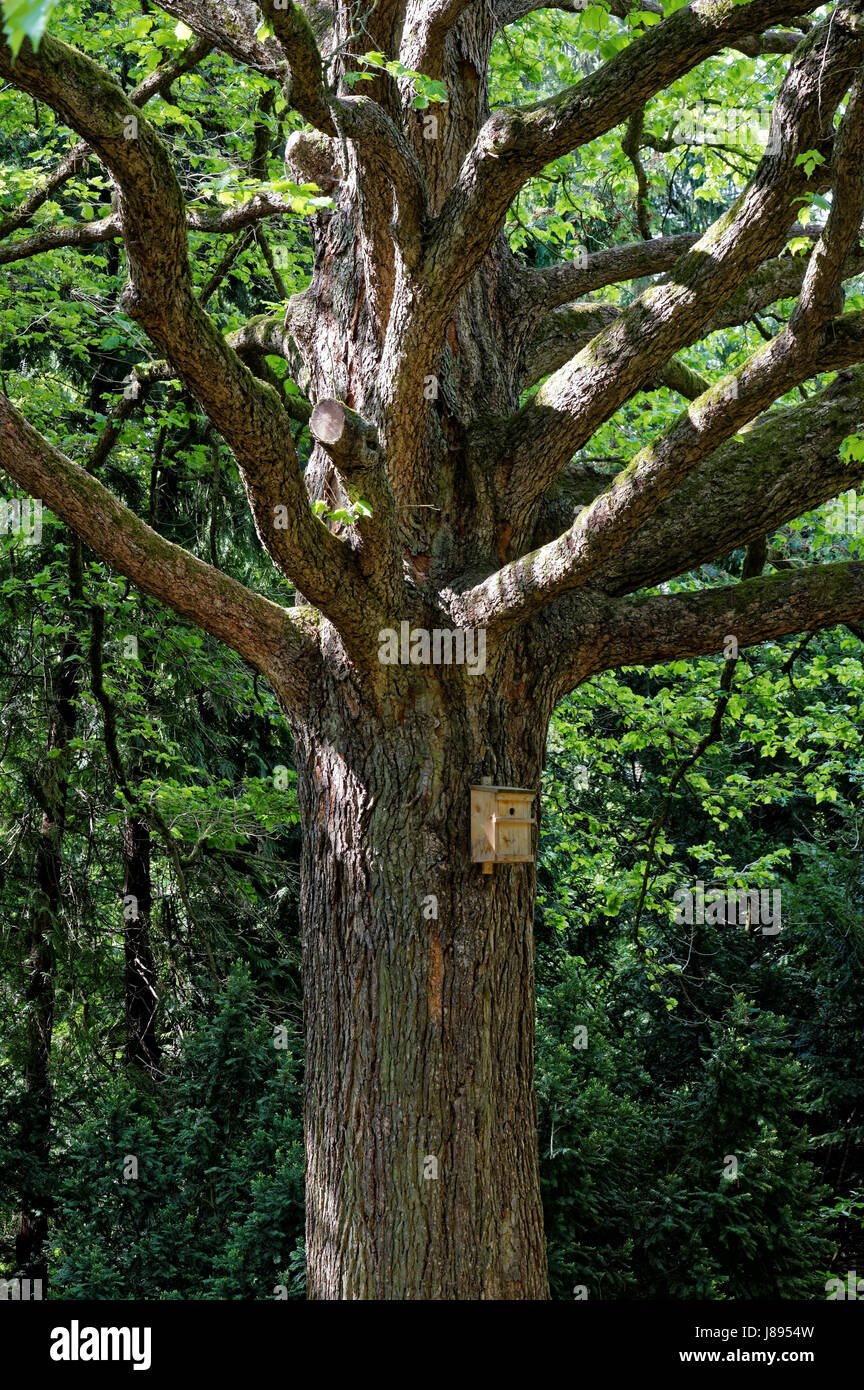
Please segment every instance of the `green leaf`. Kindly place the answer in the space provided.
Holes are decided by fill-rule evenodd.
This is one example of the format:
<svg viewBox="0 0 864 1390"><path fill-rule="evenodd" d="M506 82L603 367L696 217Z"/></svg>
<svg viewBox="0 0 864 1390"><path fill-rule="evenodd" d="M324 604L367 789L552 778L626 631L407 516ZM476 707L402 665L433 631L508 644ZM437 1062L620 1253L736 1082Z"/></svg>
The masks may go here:
<svg viewBox="0 0 864 1390"><path fill-rule="evenodd" d="M854 462L864 461L864 435L851 434L842 441L840 448L840 457L843 462L848 465Z"/></svg>
<svg viewBox="0 0 864 1390"><path fill-rule="evenodd" d="M818 165L825 163L825 156L816 150L808 150L798 155L795 160L795 167L803 166L807 177L811 177L814 171Z"/></svg>
<svg viewBox="0 0 864 1390"><path fill-rule="evenodd" d="M3 28L8 40L13 59L16 57L25 38L29 38L34 50L38 50L39 44L46 29L49 17L58 4L60 0L3 0Z"/></svg>
<svg viewBox="0 0 864 1390"><path fill-rule="evenodd" d="M603 31L609 22L609 14L607 9L598 3L589 6L582 13L582 24L584 28L593 33L599 33Z"/></svg>

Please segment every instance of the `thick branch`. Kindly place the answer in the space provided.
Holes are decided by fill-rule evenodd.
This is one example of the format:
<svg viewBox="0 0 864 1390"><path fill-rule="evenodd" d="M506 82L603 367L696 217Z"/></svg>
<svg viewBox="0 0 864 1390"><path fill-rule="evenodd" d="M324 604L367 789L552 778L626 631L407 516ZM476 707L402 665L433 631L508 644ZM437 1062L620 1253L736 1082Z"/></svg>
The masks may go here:
<svg viewBox="0 0 864 1390"><path fill-rule="evenodd" d="M325 85L323 64L314 33L308 19L299 6L288 0L259 0L258 7L269 21L290 68L290 78L285 90L286 98L308 122L327 135L336 136L337 130L330 108L330 96Z"/></svg>
<svg viewBox="0 0 864 1390"><path fill-rule="evenodd" d="M311 434L321 445L340 471L349 473L355 470L376 467L381 463L375 429L359 415L342 403L331 399L318 402L312 413L309 424Z"/></svg>
<svg viewBox="0 0 864 1390"><path fill-rule="evenodd" d="M864 73L860 69L851 89L841 125L836 138L832 163L832 203L824 231L809 261L800 296L789 325L790 332L796 339L821 326L832 313L839 313L843 303L841 287L846 260L858 236L864 203Z"/></svg>
<svg viewBox="0 0 864 1390"><path fill-rule="evenodd" d="M623 551L618 552L589 582L589 587L615 596L665 582L755 543L781 526L860 484L864 471L863 463L844 464L839 453L841 441L856 429L864 413L864 372L857 368L840 374L828 389L799 406L774 409L715 451L646 522ZM533 543L538 547L560 532L564 523L608 486L608 480L587 465L572 466L546 500Z"/></svg>
<svg viewBox="0 0 864 1390"><path fill-rule="evenodd" d="M298 332L302 338L309 329L308 318L314 311L314 304L306 290L291 297L283 313L258 315L241 328L228 334L225 340L243 361L255 360L262 356L274 356L282 358L288 364L290 375L300 389L307 391L309 373L293 333Z"/></svg>
<svg viewBox="0 0 864 1390"><path fill-rule="evenodd" d="M310 681L318 654L313 625L305 626L300 611L287 611L159 536L90 474L53 447L29 425L4 395L0 395L0 466L69 525L94 550L119 571L170 608L193 621L247 659L282 691L300 698Z"/></svg>
<svg viewBox="0 0 864 1390"><path fill-rule="evenodd" d="M525 350L524 365L520 380L522 389L526 389L562 367L603 329L619 317L621 311L615 306L603 303L575 303L560 306L544 316ZM700 326L695 342L717 331L751 322L757 314L780 300L794 298L800 293L809 261L805 256L784 254L763 263L748 279L744 286L727 300L708 322ZM855 247L844 263L841 279L845 281L864 272L864 249ZM656 378L662 381L666 368Z"/></svg>
<svg viewBox="0 0 864 1390"><path fill-rule="evenodd" d="M430 242L427 263L430 274L458 277L450 292L457 293L470 278L502 224L508 208L522 184L550 162L586 144L622 122L661 91L731 41L813 8L807 0L755 0L745 5L730 6L722 0L699 0L694 4L671 15L585 79L555 97L526 108L503 108L492 113L465 161L458 182L444 206Z"/></svg>
<svg viewBox="0 0 864 1390"><path fill-rule="evenodd" d="M701 238L699 233L686 233L611 247L588 255L582 260L570 261L539 268L524 266L513 258L510 268L510 275L519 282L520 296L527 311L544 313L606 286L671 271L684 254L695 246ZM817 225L804 228L796 221L790 229L789 237L809 236L816 242L822 230Z"/></svg>
<svg viewBox="0 0 864 1390"><path fill-rule="evenodd" d="M553 540L475 584L454 584L453 607L461 622L487 627L496 637L570 589L585 583L639 537L664 500L673 497L680 516L679 489L703 460L773 400L810 375L864 360L864 315L855 313L825 324L833 303L829 294L808 312L806 333L797 333L791 325L716 387L709 388L653 444L642 450L608 487L580 512L569 528ZM859 98L849 104L845 118L848 124L847 161L855 169L859 187L849 190L849 218L838 211L836 222L825 229L826 253L821 266L842 264L843 251L857 231L864 199L864 112ZM808 505L817 505L825 496L818 496Z"/></svg>
<svg viewBox="0 0 864 1390"><path fill-rule="evenodd" d="M484 450L500 453L499 482L503 520L511 530L513 548L521 548L532 507L560 468L611 414L682 346L696 337L704 324L768 255L776 253L784 243L795 200L808 185L802 166L796 165L797 153L817 148L831 132L831 117L846 88L850 72L864 59L864 23L853 27L838 10L827 32L816 30L791 67L775 105L773 124L784 131L779 153L766 155L746 192L679 263L668 284L651 287L569 364L549 378L533 399L496 434L486 434Z"/></svg>
<svg viewBox="0 0 864 1390"><path fill-rule="evenodd" d="M294 132L287 141L285 149L285 164L301 182L314 182L326 196L332 193L343 176L340 161L339 146L337 142L317 131L302 130Z"/></svg>
<svg viewBox="0 0 864 1390"><path fill-rule="evenodd" d="M584 509L564 534L460 593L454 608L463 622L485 627L497 636L567 591L583 584L629 544L666 498L670 498L701 462L740 427L796 384L814 373L821 364L837 366L864 357L864 343L854 341L854 334L817 336L818 321L811 322L812 339L795 338L790 328L752 357L741 369L704 393L651 445L646 448L617 476L612 485ZM863 316L850 315L856 322Z"/></svg>
<svg viewBox="0 0 864 1390"><path fill-rule="evenodd" d="M546 312L605 286L669 271L700 239L699 233L686 233L615 246L588 255L581 261L564 262L543 268L513 267L526 300L533 308Z"/></svg>
<svg viewBox="0 0 864 1390"><path fill-rule="evenodd" d="M849 562L789 571L752 579L739 584L692 594L656 595L619 600L604 606L592 626L594 646L591 661L594 671L633 665L647 665L722 651L728 636L735 636L739 649L797 633L861 620L864 615L864 563Z"/></svg>
<svg viewBox="0 0 864 1390"><path fill-rule="evenodd" d="M226 343L212 321L194 298L187 252L184 202L174 171L160 139L100 67L66 45L46 35L36 56L26 41L13 66L6 45L0 46L0 72L16 85L47 103L86 139L115 178L129 273L122 303L164 353L228 443L236 457L261 542L285 574L328 616L342 621L345 634L363 628L361 580L351 550L328 531L312 513L287 416L274 389L256 379ZM130 139L129 114L134 120Z"/></svg>
<svg viewBox="0 0 864 1390"><path fill-rule="evenodd" d="M15 210L0 217L0 240L28 222L37 210L71 177L81 171L92 152L85 141L80 141L73 148L38 187L32 190ZM175 80L199 64L212 50L212 45L204 40L198 39L180 54L154 69L129 95L130 102L137 107L142 107L155 95L166 95Z"/></svg>
<svg viewBox="0 0 864 1390"><path fill-rule="evenodd" d="M279 45L274 38L260 40L255 36L261 25L260 11L253 0L158 0L159 7L182 21L194 32L242 65L259 71L273 78L279 79L285 75L284 57Z"/></svg>
<svg viewBox="0 0 864 1390"><path fill-rule="evenodd" d="M842 463L839 452L842 439L855 432L864 412L864 371L857 369L842 374L827 390L799 405L771 410L752 426L717 449L645 523L628 545L597 572L589 584L610 594L630 592L660 583L723 557L861 483L864 465ZM557 516L549 521L550 530L560 520Z"/></svg>
<svg viewBox="0 0 864 1390"><path fill-rule="evenodd" d="M87 223L78 223L60 227L46 228L28 237L19 238L0 247L0 265L13 263L55 250L67 248L84 249L116 239L121 235L121 221L118 213L105 218Z"/></svg>
<svg viewBox="0 0 864 1390"><path fill-rule="evenodd" d="M554 9L569 13L582 13L588 6L589 0L495 0L495 10L498 23L501 28L517 22L533 12L543 9ZM776 30L761 34L755 33L728 45L733 49L751 57L769 53L792 53L805 36L802 24L802 30ZM664 9L659 0L612 0L608 7L611 13L619 18L625 18L633 12L644 11L663 17ZM815 3L809 8L816 9Z"/></svg>
<svg viewBox="0 0 864 1390"><path fill-rule="evenodd" d="M422 485L414 410L427 376L434 371L453 301L469 283L503 225L509 207L523 183L551 161L599 137L734 37L807 10L805 0L755 0L746 6L732 6L725 0L697 0L697 4L676 12L585 79L558 96L528 108L495 110L482 128L439 215L426 238L424 257L415 274L398 288L381 358L379 388L382 414L388 417L387 447L400 464L396 492L408 503L421 501ZM832 26L835 69L857 58L846 11L839 11ZM551 476L536 478L541 490L566 460L567 439L559 456L549 438L526 439L525 459L550 458ZM781 183L791 189L784 215L789 215L792 198L806 182L800 169L792 173L783 167ZM725 295L766 255L778 252L782 243L759 247L738 281L731 275ZM680 346L677 342L645 364L640 378L648 379ZM594 391L604 386L604 371L592 363ZM840 88L836 71L825 73L825 87ZM527 515L511 528L520 538ZM829 116L840 94L826 104ZM812 64L814 90L819 64ZM616 362L621 356L621 343L615 349ZM592 419L589 433L601 422ZM704 282L695 293L702 298Z"/></svg>
<svg viewBox="0 0 864 1390"><path fill-rule="evenodd" d="M442 72L445 46L448 35L473 0L425 0L413 5L403 40L401 59L405 66L434 78L439 78Z"/></svg>

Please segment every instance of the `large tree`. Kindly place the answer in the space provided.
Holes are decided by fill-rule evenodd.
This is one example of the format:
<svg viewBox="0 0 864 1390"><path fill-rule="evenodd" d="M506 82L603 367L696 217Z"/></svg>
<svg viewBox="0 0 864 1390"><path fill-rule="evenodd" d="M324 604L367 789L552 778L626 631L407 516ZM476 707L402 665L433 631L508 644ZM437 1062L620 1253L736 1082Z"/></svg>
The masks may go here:
<svg viewBox="0 0 864 1390"><path fill-rule="evenodd" d="M521 863L486 874L471 860L469 787L482 778L538 791L550 714L566 694L601 670L737 648L863 616L864 570L855 562L766 571L764 536L861 480L862 465L841 463L839 447L864 411L864 312L843 312L843 282L862 268L858 238L864 212L864 21L859 4L825 10L803 0L611 3L618 41L573 84L530 105L491 107L490 52L499 34L538 11L585 9L520 0L164 0L160 7L188 27L190 45L131 91L89 56L52 36L0 48L3 79L48 108L79 138L64 160L3 222L2 262L120 241L125 257L122 309L148 337L157 357L128 391L84 467L67 457L0 395L0 465L123 575L242 654L272 685L294 732L304 835L302 903L306 1003L307 1286L311 1298L542 1299L547 1294L532 1077L534 865ZM309 287L227 335L195 291L188 233L225 235L289 216L293 204L271 186L220 212L191 207L183 158L144 116L146 103L215 50L280 91L300 118L284 154L294 178L330 196L308 219L315 263ZM156 380L174 380L194 398L235 458L259 539L294 606L272 601L156 533L94 476L119 429ZM769 140L747 183L706 232L650 237L645 109L688 74L722 54L779 55ZM636 177L639 239L542 267L514 254L503 229L514 201L547 167L619 129ZM664 384L689 403L612 475L584 461L597 432L640 393ZM677 354L791 296L795 307L736 370L709 381ZM83 160L94 158L112 179L112 212L101 220L32 228L33 217ZM487 660L470 665L382 661L382 630L483 630ZM741 584L669 591L669 582L743 546L749 550ZM785 252L799 211L816 198L828 216L805 230L806 254ZM799 405L769 406L823 373L840 373ZM307 425L314 445L304 468L296 425ZM586 297L648 277L640 293Z"/></svg>

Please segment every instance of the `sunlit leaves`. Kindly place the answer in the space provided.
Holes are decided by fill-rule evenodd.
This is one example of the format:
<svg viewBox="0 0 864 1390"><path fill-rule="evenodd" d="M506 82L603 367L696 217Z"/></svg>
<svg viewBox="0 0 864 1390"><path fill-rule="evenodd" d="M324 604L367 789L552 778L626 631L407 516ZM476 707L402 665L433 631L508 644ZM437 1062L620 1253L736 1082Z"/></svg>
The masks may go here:
<svg viewBox="0 0 864 1390"><path fill-rule="evenodd" d="M61 0L2 0L3 16L3 29L8 41L13 57L17 56L24 39L29 39L34 49L38 49L40 41L46 29L52 12Z"/></svg>
<svg viewBox="0 0 864 1390"><path fill-rule="evenodd" d="M396 59L388 60L384 54L376 51L369 51L361 56L358 61L373 69L384 71L393 78L407 81L414 93L413 105L415 110L426 110L431 103L445 103L449 100L446 87L440 80L430 78L416 71L409 69ZM373 73L358 71L353 71L346 74L344 79L347 84L353 86L360 82L373 79Z"/></svg>

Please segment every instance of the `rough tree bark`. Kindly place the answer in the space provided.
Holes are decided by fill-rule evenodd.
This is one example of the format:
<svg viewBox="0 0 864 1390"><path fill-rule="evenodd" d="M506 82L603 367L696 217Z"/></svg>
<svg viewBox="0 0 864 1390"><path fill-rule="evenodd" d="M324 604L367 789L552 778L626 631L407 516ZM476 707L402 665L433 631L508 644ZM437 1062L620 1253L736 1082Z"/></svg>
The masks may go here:
<svg viewBox="0 0 864 1390"><path fill-rule="evenodd" d="M545 1295L545 1261L535 1142L536 1112L533 1091L533 865L499 867L488 877L469 861L469 784L486 774L501 784L538 788L552 691L529 678L522 655L513 655L493 686L447 673L431 684L425 671L410 666L376 687L328 678L321 689L320 711L298 725L299 799L307 828L303 869L304 969L307 1023L307 1107L309 1292L316 1298L537 1299Z"/></svg>
<svg viewBox="0 0 864 1390"><path fill-rule="evenodd" d="M228 213L189 213L164 144L102 68L52 38L0 59L2 77L52 107L113 175L117 211L102 225L42 232L11 245L7 260L123 236L128 278L122 301L164 359L152 373L181 381L232 449L262 544L298 595L293 610L273 604L156 534L0 399L0 463L121 572L241 653L271 681L294 731L305 837L302 898L307 1034L308 1292L311 1299L544 1299L546 1280L533 1099L533 864L499 867L489 876L470 862L469 786L481 777L538 791L548 722L557 701L596 671L721 650L731 632L741 645L862 617L864 569L855 563L763 576L703 593L637 593L764 534L860 480L861 468L840 469L836 449L858 422L864 400L864 315L842 312L842 280L857 271L864 200L864 28L858 6L838 6L827 25L795 27L815 6L802 0L701 0L637 34L626 49L552 100L489 112L489 49L499 28L545 6L505 0L381 0L372 7L347 4L163 0L200 38L279 84L306 124L287 144L290 168L333 194L333 207L312 218L313 280L280 314L259 316L225 340L194 294L186 247L187 225L219 235L288 212L268 190ZM659 238L541 271L518 263L501 234L508 207L524 183L552 161L628 121L667 86L723 48L790 55L774 107L772 143L740 198L705 236ZM691 405L610 483L572 457L632 395L658 381L677 389ZM709 384L674 359L687 345L792 293L799 299L788 325L735 373ZM380 661L381 632L407 621L414 628L485 632L486 669ZM410 83L380 73L356 89L341 79L373 48L446 85L448 104L417 113ZM802 269L782 254L802 198L830 187L833 209ZM844 373L827 393L738 433L795 385L834 368ZM620 312L579 300L602 286L667 273ZM289 400L272 387L266 357L283 356L303 394ZM325 526L309 503L317 499L365 511ZM289 425L308 422L314 449L304 474ZM813 149L825 158L810 174L798 156ZM137 138L122 135L134 109Z"/></svg>

